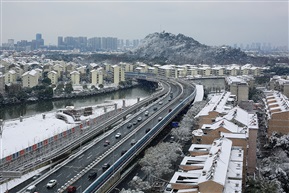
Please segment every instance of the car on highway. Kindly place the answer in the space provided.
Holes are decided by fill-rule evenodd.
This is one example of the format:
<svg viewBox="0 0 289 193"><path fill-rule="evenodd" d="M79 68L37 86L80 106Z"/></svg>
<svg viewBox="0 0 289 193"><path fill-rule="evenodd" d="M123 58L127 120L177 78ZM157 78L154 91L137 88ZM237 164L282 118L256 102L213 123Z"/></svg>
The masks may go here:
<svg viewBox="0 0 289 193"><path fill-rule="evenodd" d="M132 124L130 123L128 123L127 128L131 128L132 126Z"/></svg>
<svg viewBox="0 0 289 193"><path fill-rule="evenodd" d="M137 120L138 122L142 121L142 117L138 117Z"/></svg>
<svg viewBox="0 0 289 193"><path fill-rule="evenodd" d="M123 155L128 151L126 150L122 150L121 153L121 155Z"/></svg>
<svg viewBox="0 0 289 193"><path fill-rule="evenodd" d="M137 121L135 121L134 120L133 125L136 125L137 123Z"/></svg>
<svg viewBox="0 0 289 193"><path fill-rule="evenodd" d="M40 173L36 174L32 177L32 180L34 180L38 179L41 175Z"/></svg>
<svg viewBox="0 0 289 193"><path fill-rule="evenodd" d="M105 163L104 165L103 163L102 170L105 171L110 167L110 164L109 163Z"/></svg>
<svg viewBox="0 0 289 193"><path fill-rule="evenodd" d="M149 115L149 111L145 111L144 115L147 116Z"/></svg>
<svg viewBox="0 0 289 193"><path fill-rule="evenodd" d="M46 186L48 188L52 188L57 184L57 180L53 179L49 181Z"/></svg>
<svg viewBox="0 0 289 193"><path fill-rule="evenodd" d="M134 139L132 139L131 142L131 146L132 146L136 144L136 140Z"/></svg>
<svg viewBox="0 0 289 193"><path fill-rule="evenodd" d="M151 129L152 128L147 128L145 132L148 133Z"/></svg>
<svg viewBox="0 0 289 193"><path fill-rule="evenodd" d="M110 141L109 140L105 140L104 142L104 146L106 146L110 145Z"/></svg>
<svg viewBox="0 0 289 193"><path fill-rule="evenodd" d="M115 136L116 140L117 139L121 137L121 133L117 133Z"/></svg>
<svg viewBox="0 0 289 193"><path fill-rule="evenodd" d="M159 105L162 105L164 103L161 101L160 100Z"/></svg>
<svg viewBox="0 0 289 193"><path fill-rule="evenodd" d="M97 176L97 172L91 172L90 174L89 172L88 179L91 180L92 180L96 178Z"/></svg>
<svg viewBox="0 0 289 193"><path fill-rule="evenodd" d="M67 193L75 193L77 189L75 186L68 186L67 191Z"/></svg>
<svg viewBox="0 0 289 193"><path fill-rule="evenodd" d="M155 111L159 108L156 107L154 107L153 110Z"/></svg>
<svg viewBox="0 0 289 193"><path fill-rule="evenodd" d="M25 193L34 193L36 190L36 186L34 185L32 185L28 187L25 191Z"/></svg>
<svg viewBox="0 0 289 193"><path fill-rule="evenodd" d="M159 123L163 118L161 117L159 117L158 119Z"/></svg>

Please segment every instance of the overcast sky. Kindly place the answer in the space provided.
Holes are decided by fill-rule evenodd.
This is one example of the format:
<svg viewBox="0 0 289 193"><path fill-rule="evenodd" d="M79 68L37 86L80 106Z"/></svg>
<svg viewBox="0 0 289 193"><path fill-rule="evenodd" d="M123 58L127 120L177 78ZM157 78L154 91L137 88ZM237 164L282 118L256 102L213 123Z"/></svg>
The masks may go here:
<svg viewBox="0 0 289 193"><path fill-rule="evenodd" d="M207 45L232 45L235 43L241 43L245 44L255 42L269 42L273 45L288 45L288 0L279 1L275 0L269 1L263 1L255 0L247 1L243 0L239 1L234 0L228 1L209 1L205 0L201 1L132 1L77 1L56 0L52 1L35 0L25 1L2 0L2 42L6 43L8 39L14 39L15 43L20 40L30 40L35 39L35 33L41 33L46 45L57 45L57 36L74 36L99 37L116 37L122 39L143 39L147 35L151 33L163 31L169 32L175 34L181 33Z"/></svg>

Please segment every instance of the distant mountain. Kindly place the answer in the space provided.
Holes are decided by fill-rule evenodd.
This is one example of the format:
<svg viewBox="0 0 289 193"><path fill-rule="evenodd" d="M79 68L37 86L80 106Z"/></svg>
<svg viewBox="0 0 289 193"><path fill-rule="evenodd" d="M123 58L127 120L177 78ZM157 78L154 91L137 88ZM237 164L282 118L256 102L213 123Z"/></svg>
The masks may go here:
<svg viewBox="0 0 289 193"><path fill-rule="evenodd" d="M144 39L139 47L127 54L135 59L142 60L148 62L160 63L160 64L164 63L187 64L185 63L196 64L202 63L211 64L230 64L234 63L243 64L252 62L252 58L248 56L243 52L239 49L235 49L231 47L227 46L209 46L202 44L190 37L188 37L182 34L174 35L174 34L162 32L163 33L156 33L150 34Z"/></svg>

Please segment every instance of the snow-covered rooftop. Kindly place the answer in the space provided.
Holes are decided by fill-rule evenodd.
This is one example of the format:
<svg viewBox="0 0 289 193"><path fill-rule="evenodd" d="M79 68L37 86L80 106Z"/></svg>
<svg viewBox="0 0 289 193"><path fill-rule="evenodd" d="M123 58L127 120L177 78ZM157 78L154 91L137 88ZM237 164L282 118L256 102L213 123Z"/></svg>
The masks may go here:
<svg viewBox="0 0 289 193"><path fill-rule="evenodd" d="M226 104L229 100L229 99L233 100L233 98L230 98L231 94L230 92L224 92L222 93L217 93L214 95L212 95L212 97L210 101L207 104L196 116L197 117L201 116L205 116L209 114L209 112L215 111L220 113L224 113L228 111Z"/></svg>
<svg viewBox="0 0 289 193"><path fill-rule="evenodd" d="M195 165L203 168L201 169L193 169L186 172L176 172L170 181L171 184L180 184L184 183L188 187L197 188L199 184L204 182L213 181L223 186L227 193L231 190L235 190L234 187L237 182L238 185L236 186L238 191L242 189L243 163L243 154L244 152L241 147L232 146L232 141L226 138L222 137L213 141L213 145L201 144L192 144L189 151L191 152L201 152L198 150L203 150L203 152L209 151L209 155L201 156L186 157L182 160L181 165L185 166Z"/></svg>
<svg viewBox="0 0 289 193"><path fill-rule="evenodd" d="M276 113L276 111L277 110L278 110L277 112L279 112L289 111L289 101L287 97L280 92L276 91L269 91L267 92L266 93L266 97L265 104L267 109L271 114ZM274 110L275 112L273 112Z"/></svg>

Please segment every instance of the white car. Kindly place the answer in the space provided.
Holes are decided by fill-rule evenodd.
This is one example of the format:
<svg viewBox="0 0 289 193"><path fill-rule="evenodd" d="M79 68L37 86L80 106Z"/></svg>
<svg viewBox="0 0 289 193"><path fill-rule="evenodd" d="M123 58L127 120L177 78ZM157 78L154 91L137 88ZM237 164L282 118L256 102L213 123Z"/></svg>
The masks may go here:
<svg viewBox="0 0 289 193"><path fill-rule="evenodd" d="M115 136L116 140L117 139L121 137L121 133L117 133Z"/></svg>
<svg viewBox="0 0 289 193"><path fill-rule="evenodd" d="M138 117L137 121L139 121L139 123L142 119L142 117Z"/></svg>
<svg viewBox="0 0 289 193"><path fill-rule="evenodd" d="M48 188L52 188L57 184L57 180L53 179L54 180L50 180L47 184L46 187Z"/></svg>

